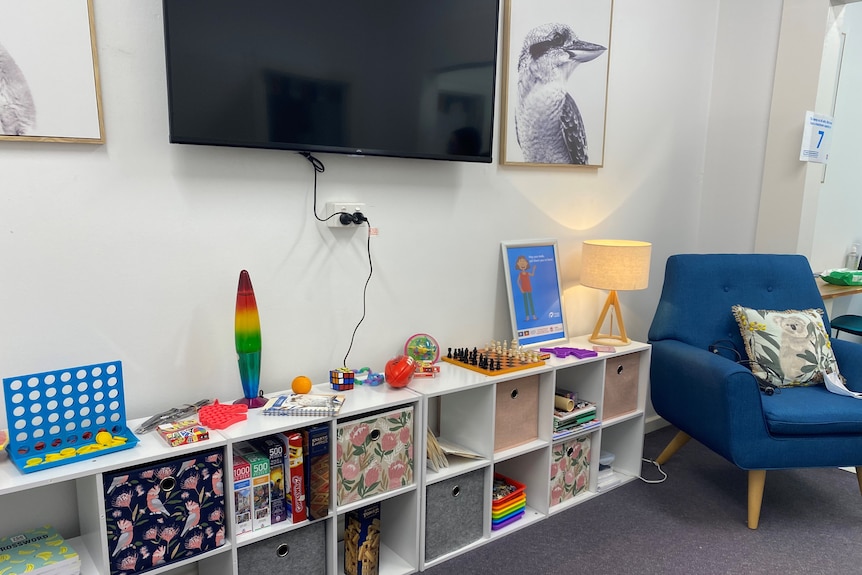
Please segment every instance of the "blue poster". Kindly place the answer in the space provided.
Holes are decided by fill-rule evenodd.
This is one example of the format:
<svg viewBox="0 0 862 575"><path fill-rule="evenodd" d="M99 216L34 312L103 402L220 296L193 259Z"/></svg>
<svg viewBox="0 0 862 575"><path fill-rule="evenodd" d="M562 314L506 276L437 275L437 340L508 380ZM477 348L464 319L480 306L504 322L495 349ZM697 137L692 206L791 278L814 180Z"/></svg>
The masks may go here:
<svg viewBox="0 0 862 575"><path fill-rule="evenodd" d="M555 245L535 245L531 246L510 246L506 252L509 275L513 320L515 332L520 344L526 346L543 342L564 339L565 335L564 323L555 250Z"/></svg>

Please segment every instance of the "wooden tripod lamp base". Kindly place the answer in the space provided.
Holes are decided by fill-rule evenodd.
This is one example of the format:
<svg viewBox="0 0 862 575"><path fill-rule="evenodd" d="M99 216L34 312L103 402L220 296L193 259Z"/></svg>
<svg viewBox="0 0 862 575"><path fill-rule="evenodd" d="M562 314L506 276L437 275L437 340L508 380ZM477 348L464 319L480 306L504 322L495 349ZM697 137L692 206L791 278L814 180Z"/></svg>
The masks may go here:
<svg viewBox="0 0 862 575"><path fill-rule="evenodd" d="M600 345L621 346L629 345L631 341L627 336L621 312L618 296L616 290L611 290L605 303L600 316L589 340L592 343ZM610 319L610 332L602 335L601 330L605 322L611 307L613 307L614 314ZM615 315L618 325L619 335L614 335L613 330L613 321Z"/></svg>

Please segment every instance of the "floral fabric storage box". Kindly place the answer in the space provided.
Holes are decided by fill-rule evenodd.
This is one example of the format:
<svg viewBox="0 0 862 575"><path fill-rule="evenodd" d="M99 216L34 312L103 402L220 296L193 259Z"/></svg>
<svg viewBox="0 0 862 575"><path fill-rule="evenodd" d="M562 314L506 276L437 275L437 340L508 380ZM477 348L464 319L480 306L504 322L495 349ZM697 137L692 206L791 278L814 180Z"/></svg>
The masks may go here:
<svg viewBox="0 0 862 575"><path fill-rule="evenodd" d="M589 435L554 444L552 450L550 477L550 506L552 507L570 499L583 492L589 488L589 468L591 439Z"/></svg>
<svg viewBox="0 0 862 575"><path fill-rule="evenodd" d="M412 484L414 480L413 441L413 406L408 406L386 413L338 424L336 432L337 488L337 504L342 505Z"/></svg>
<svg viewBox="0 0 862 575"><path fill-rule="evenodd" d="M179 561L219 547L226 542L226 530L224 496L223 449L212 449L138 467L112 472L103 476L108 550L112 575L140 573Z"/></svg>

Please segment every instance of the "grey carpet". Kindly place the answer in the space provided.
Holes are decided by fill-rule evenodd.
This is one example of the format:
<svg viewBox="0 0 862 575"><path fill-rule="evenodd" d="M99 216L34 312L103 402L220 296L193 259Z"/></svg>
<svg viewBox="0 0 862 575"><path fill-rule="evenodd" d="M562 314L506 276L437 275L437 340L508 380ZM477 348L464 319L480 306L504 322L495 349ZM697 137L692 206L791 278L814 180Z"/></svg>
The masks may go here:
<svg viewBox="0 0 862 575"><path fill-rule="evenodd" d="M637 480L424 571L428 575L471 574L505 575L610 574L819 574L862 573L862 498L855 475L839 469L812 469L768 471L759 528L751 531L746 526L747 473L692 440L663 466L669 477L663 484L647 484ZM668 426L645 436L644 456L654 460L677 430ZM654 466L645 463L642 476L652 479L659 476Z"/></svg>

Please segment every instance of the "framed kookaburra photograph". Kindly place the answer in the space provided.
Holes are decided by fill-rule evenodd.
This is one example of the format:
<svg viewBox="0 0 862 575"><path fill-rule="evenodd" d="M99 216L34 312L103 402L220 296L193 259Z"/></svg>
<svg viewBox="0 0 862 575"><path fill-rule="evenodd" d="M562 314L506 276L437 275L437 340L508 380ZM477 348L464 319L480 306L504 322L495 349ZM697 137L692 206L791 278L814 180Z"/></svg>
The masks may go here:
<svg viewBox="0 0 862 575"><path fill-rule="evenodd" d="M501 163L509 165L602 167L603 162L613 0L506 0L504 25L501 139Z"/></svg>
<svg viewBox="0 0 862 575"><path fill-rule="evenodd" d="M92 0L0 0L0 140L19 141L104 143L104 137Z"/></svg>

